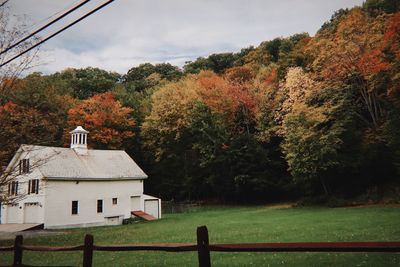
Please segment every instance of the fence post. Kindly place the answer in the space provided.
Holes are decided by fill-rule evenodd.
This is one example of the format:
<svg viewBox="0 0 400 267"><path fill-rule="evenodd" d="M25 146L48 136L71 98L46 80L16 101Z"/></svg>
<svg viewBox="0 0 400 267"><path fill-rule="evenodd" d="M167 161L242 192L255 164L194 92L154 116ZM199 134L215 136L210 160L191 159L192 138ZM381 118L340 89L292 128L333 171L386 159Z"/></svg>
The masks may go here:
<svg viewBox="0 0 400 267"><path fill-rule="evenodd" d="M13 266L16 267L22 265L23 248L22 247L23 241L23 237L22 235L18 235L15 237L14 246L14 257Z"/></svg>
<svg viewBox="0 0 400 267"><path fill-rule="evenodd" d="M85 236L84 242L83 261L83 267L92 267L93 251L93 236L88 234L86 235Z"/></svg>
<svg viewBox="0 0 400 267"><path fill-rule="evenodd" d="M199 267L211 267L210 253L209 248L209 242L208 231L206 226L201 226L197 228L197 245L198 253Z"/></svg>

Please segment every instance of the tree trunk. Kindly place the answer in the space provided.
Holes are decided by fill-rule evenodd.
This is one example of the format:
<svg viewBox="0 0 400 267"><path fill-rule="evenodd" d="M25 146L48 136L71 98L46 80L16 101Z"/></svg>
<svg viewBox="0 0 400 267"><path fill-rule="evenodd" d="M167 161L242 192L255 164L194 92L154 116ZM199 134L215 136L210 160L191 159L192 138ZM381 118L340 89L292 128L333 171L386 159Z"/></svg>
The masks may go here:
<svg viewBox="0 0 400 267"><path fill-rule="evenodd" d="M328 196L329 194L328 188L323 178L321 177L320 176L320 181L324 191L325 195Z"/></svg>

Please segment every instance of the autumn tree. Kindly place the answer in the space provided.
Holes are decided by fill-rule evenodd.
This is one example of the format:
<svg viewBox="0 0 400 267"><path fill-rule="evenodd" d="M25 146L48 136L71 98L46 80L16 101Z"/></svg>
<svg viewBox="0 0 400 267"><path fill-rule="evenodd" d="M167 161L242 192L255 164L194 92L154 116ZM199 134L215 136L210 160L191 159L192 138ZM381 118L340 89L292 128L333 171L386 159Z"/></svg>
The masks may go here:
<svg viewBox="0 0 400 267"><path fill-rule="evenodd" d="M187 199L217 198L223 200L235 200L244 199L243 194L246 194L256 187L258 188L247 201L265 198L264 193L272 197L273 192L277 193L278 184L283 184L282 175L277 174L282 168L280 158L276 161L272 159L276 146L263 147L254 136L255 127L256 93L251 89L253 74L248 68L237 67L226 72L227 78L221 77L212 72L207 71L161 88L153 94L152 112L146 117L142 127L142 133L146 146L155 151L154 175L158 177L157 183L153 185L159 192L163 192L168 197Z"/></svg>
<svg viewBox="0 0 400 267"><path fill-rule="evenodd" d="M355 8L345 15L344 15L333 32L326 30L319 32L315 38L310 42L307 50L314 58L311 65L314 71L319 75L321 79L327 79L337 86L347 83L352 83L359 89L360 97L360 102L365 106L366 114L360 113L360 117L367 123L376 129L382 122L381 120L383 115L382 102L382 93L376 87L374 82L380 73L387 71L391 66L386 61L382 53L382 44L385 22L385 16L379 17L373 20L366 15L360 8Z"/></svg>
<svg viewBox="0 0 400 267"><path fill-rule="evenodd" d="M36 109L22 106L10 101L0 107L0 119L2 126L0 133L1 141L1 151L0 149L1 166L5 166L11 158L13 154L21 144L29 143L30 144L52 144L57 138L58 125L52 123L52 116L47 116Z"/></svg>
<svg viewBox="0 0 400 267"><path fill-rule="evenodd" d="M203 102L214 112L218 113L224 116L227 124L232 129L241 132L245 131L249 133L251 129L250 128L254 121L255 104L253 96L248 88L249 84L235 81L230 81L211 72L201 72L198 77L198 93Z"/></svg>
<svg viewBox="0 0 400 267"><path fill-rule="evenodd" d="M144 151L148 151L146 158L151 170L150 174L155 178L148 185L150 189L159 192L165 199L188 199L190 196L188 182L190 178L189 172L195 169L189 159L189 152L191 148L191 137L188 131L191 123L191 111L194 107L199 99L196 89L198 85L195 77L189 76L176 82L167 84L156 90L151 98L151 111L145 118L141 128L141 136L143 141Z"/></svg>
<svg viewBox="0 0 400 267"><path fill-rule="evenodd" d="M68 128L66 129L65 136L69 136L68 132L73 128L80 125L90 132L90 136L89 145L95 148L124 149L125 146L131 142L134 135L133 129L135 122L131 116L133 110L131 108L123 107L121 103L115 99L114 93L107 92L102 94L98 94L92 97L82 101L68 111Z"/></svg>
<svg viewBox="0 0 400 267"><path fill-rule="evenodd" d="M155 152L155 156L159 159L168 149L172 145L182 137L182 132L187 128L190 123L189 113L198 98L198 95L196 91L197 83L194 77L188 77L175 83L170 83L156 91L152 97L152 109L150 114L146 117L142 127L142 134L144 138L145 145L150 148Z"/></svg>
<svg viewBox="0 0 400 267"><path fill-rule="evenodd" d="M307 43L310 38L307 33L302 33L298 34L295 34L286 38L276 38L272 40L263 42L255 49L251 51L244 56L244 62L253 67L253 69L259 69L270 66L270 65L277 64L278 68L278 75L280 79L285 77L286 70L288 67L301 66L303 65L305 60L302 54L303 46Z"/></svg>
<svg viewBox="0 0 400 267"><path fill-rule="evenodd" d="M387 89L387 100L386 104L389 108L387 114L387 119L384 125L383 129L387 145L393 152L393 160L397 170L398 177L400 177L400 74L400 18L400 12L396 12L386 23L386 28L383 43L383 49L386 58L390 59L391 67L387 74L381 82Z"/></svg>
<svg viewBox="0 0 400 267"><path fill-rule="evenodd" d="M247 66L237 66L239 67L234 67L226 70L225 72L225 76L229 81L237 83L243 83L251 81L255 76L255 74L251 67Z"/></svg>
<svg viewBox="0 0 400 267"><path fill-rule="evenodd" d="M312 194L319 191L314 186L320 184L325 194L330 194L331 190L329 184L329 173L334 169L338 167L340 163L339 153L343 143L342 136L346 129L347 118L336 115L342 111L346 102L340 95L340 91L332 89L321 83L313 80L309 75L299 68L289 69L284 87L287 95L283 107L283 111L284 141L282 145L283 151L291 173L296 183L300 186L307 188L307 193Z"/></svg>
<svg viewBox="0 0 400 267"><path fill-rule="evenodd" d="M63 135L63 130L66 124L66 112L74 104L74 100L70 97L66 95L59 95L54 87L47 78L38 73L33 73L22 79L16 79L12 88L2 95L2 101L6 103L1 106L0 119L1 124L0 135L1 136L0 143L0 157L2 165L7 163L18 147L22 144L51 145L56 146L64 144Z"/></svg>
<svg viewBox="0 0 400 267"><path fill-rule="evenodd" d="M167 140L179 140L182 131L188 127L190 123L190 111L197 102L202 102L213 112L219 114L225 118L224 123L232 129L249 132L249 128L254 119L254 112L255 106L253 97L247 87L242 83L231 82L219 76L212 72L202 72L198 75L188 77L176 83L169 84L156 91L153 96L152 109L150 115L146 118L142 128L144 135L149 138L147 143L158 150L157 155L161 153L162 144L167 142Z"/></svg>
<svg viewBox="0 0 400 267"><path fill-rule="evenodd" d="M8 184L14 180L18 176L19 172L14 168L5 168L20 146L24 144L41 145L60 145L61 141L61 134L64 123L64 118L63 114L59 113L66 104L62 99L58 97L51 96L47 99L52 99L52 104L56 105L57 102L60 106L60 110L51 110L44 111L46 105L42 102L43 107L37 106L38 102L32 105L26 105L20 99L16 98L0 106L0 164L1 168L0 177L0 202L9 203L22 198L26 195L22 192L16 197L10 198L6 196L7 192ZM50 158L45 158L40 161L32 161L30 168L33 170L46 162ZM17 82L12 89L14 91L24 87ZM30 147L24 148L28 153L33 152L34 148Z"/></svg>
<svg viewBox="0 0 400 267"><path fill-rule="evenodd" d="M398 35L398 13L390 14L380 11L372 16L366 13L360 8L353 8L340 16L336 21L334 27L322 30L309 42L306 51L312 60L309 66L317 79L329 84L329 87L345 90L342 94L353 94L352 107L356 115L354 132L358 135L353 142L346 145L360 142L361 146L354 151L354 157L360 165L353 168L353 178L359 177L359 184L369 185L386 183L393 178L397 177L394 171L394 166L399 160L400 147L396 137L399 133L396 129L399 106L394 103L399 103L398 84L399 59L396 55L399 42Z"/></svg>

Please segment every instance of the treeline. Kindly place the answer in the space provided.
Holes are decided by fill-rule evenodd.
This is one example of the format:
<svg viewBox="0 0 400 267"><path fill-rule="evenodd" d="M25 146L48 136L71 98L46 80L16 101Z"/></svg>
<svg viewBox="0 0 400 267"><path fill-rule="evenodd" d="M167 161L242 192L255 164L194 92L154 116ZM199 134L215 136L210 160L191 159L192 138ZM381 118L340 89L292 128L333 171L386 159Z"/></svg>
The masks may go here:
<svg viewBox="0 0 400 267"><path fill-rule="evenodd" d="M338 11L325 23L313 38L304 33L264 42L257 47L249 47L237 53L215 54L187 63L182 70L167 63L153 65L148 63L132 68L124 75L105 71L97 68L69 69L50 75L35 73L5 85L10 88L0 98L0 164L5 165L21 143L61 146L67 146L69 141L68 132L78 124L90 131L90 147L100 149L125 149L151 177L146 183L146 190L165 199L186 200L218 199L224 201L270 201L309 196L352 196L363 193L370 188L400 184L400 22L399 2L390 0L369 0L360 7Z"/></svg>

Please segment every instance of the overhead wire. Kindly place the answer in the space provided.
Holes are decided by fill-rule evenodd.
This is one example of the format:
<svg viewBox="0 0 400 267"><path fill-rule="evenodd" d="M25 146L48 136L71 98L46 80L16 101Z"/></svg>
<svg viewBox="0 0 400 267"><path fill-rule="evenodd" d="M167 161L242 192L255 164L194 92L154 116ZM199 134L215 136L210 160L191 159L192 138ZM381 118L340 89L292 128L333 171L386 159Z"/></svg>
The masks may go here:
<svg viewBox="0 0 400 267"><path fill-rule="evenodd" d="M40 24L49 20L60 14L73 7L78 3L76 2L80 2L80 0L75 0L67 6L60 10L56 12L51 15L39 20L39 21L34 22L33 24L26 27L25 30L26 30L34 28Z"/></svg>
<svg viewBox="0 0 400 267"><path fill-rule="evenodd" d="M33 36L37 34L50 26L81 7L89 2L90 2L90 0L86 0L64 13L60 16L56 18L51 21L25 37L21 39L15 43L9 46L2 51L1 50L0 55L2 55L10 50L15 47L27 40Z"/></svg>
<svg viewBox="0 0 400 267"><path fill-rule="evenodd" d="M89 12L87 13L83 16L64 27L32 46L6 61L1 64L0 63L0 67L2 67L7 64L8 64L16 59L21 56L28 52L47 41L60 33L71 27L84 19L89 16L103 8L111 3L116 0L110 0L108 1Z"/></svg>
<svg viewBox="0 0 400 267"><path fill-rule="evenodd" d="M9 3L9 0L7 0L3 1L5 2L0 3L0 7L2 7L6 5L8 1Z"/></svg>

